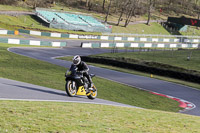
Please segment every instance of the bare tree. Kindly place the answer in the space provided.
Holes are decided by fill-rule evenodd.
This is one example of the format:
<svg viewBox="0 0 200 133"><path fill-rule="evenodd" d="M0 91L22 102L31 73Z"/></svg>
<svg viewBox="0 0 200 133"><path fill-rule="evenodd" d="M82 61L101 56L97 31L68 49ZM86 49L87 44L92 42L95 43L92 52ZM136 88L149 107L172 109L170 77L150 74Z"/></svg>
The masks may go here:
<svg viewBox="0 0 200 133"><path fill-rule="evenodd" d="M122 2L119 0L115 0L113 1L114 13L119 13L117 12L119 8L120 10L121 4L123 1Z"/></svg>
<svg viewBox="0 0 200 133"><path fill-rule="evenodd" d="M168 0L168 9L169 11L171 4L172 6L173 1L174 0Z"/></svg>
<svg viewBox="0 0 200 133"><path fill-rule="evenodd" d="M112 0L110 0L107 13L105 18L105 22L107 22L108 16L109 15L111 6Z"/></svg>
<svg viewBox="0 0 200 133"><path fill-rule="evenodd" d="M107 0L103 0L103 3L102 8L104 12L105 9L105 1Z"/></svg>
<svg viewBox="0 0 200 133"><path fill-rule="evenodd" d="M88 7L89 5L90 0L86 0L86 5L84 6Z"/></svg>
<svg viewBox="0 0 200 133"><path fill-rule="evenodd" d="M151 17L151 15L153 4L153 0L148 0L148 16L147 25L149 25Z"/></svg>
<svg viewBox="0 0 200 133"><path fill-rule="evenodd" d="M128 9L126 13L126 20L124 26L125 27L127 27L133 15L134 17L135 15L135 10L138 8L138 4L139 0L132 0L130 5L129 5Z"/></svg>
<svg viewBox="0 0 200 133"><path fill-rule="evenodd" d="M91 11L93 6L93 4L91 0L90 0L88 4L88 10Z"/></svg>
<svg viewBox="0 0 200 133"><path fill-rule="evenodd" d="M127 7L131 4L131 0L125 0L127 1L123 1L121 5L121 9L120 14L118 20L117 27L119 25L121 20L122 20L122 17L124 13L127 9Z"/></svg>

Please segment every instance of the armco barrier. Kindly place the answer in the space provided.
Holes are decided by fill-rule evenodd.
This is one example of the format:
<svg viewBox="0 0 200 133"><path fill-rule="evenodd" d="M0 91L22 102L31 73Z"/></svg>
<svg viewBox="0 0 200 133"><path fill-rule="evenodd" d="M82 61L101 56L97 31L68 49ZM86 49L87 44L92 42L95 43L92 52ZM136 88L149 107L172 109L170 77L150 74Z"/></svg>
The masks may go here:
<svg viewBox="0 0 200 133"><path fill-rule="evenodd" d="M47 46L58 47L62 47L66 46L66 42L53 42L45 41L31 40L18 39L6 38L0 38L0 43L16 44L30 45L41 46Z"/></svg>
<svg viewBox="0 0 200 133"><path fill-rule="evenodd" d="M121 48L119 47L134 48L141 48L139 47L144 48L198 48L200 45L198 44L186 44L178 43L180 44L172 43L81 43L81 47L84 48L109 48L116 47Z"/></svg>
<svg viewBox="0 0 200 133"><path fill-rule="evenodd" d="M191 70L183 70L188 72L187 73L175 71L169 70L153 67L143 65L139 64L134 64L120 61L116 60L114 60L106 58L101 58L84 56L80 58L82 59L82 60L87 62L98 63L103 64L110 65L123 68L126 68L138 71L145 72L152 74L160 75L161 76L165 76L173 78L179 79L196 83L200 83L200 75L195 74L191 74L195 72Z"/></svg>

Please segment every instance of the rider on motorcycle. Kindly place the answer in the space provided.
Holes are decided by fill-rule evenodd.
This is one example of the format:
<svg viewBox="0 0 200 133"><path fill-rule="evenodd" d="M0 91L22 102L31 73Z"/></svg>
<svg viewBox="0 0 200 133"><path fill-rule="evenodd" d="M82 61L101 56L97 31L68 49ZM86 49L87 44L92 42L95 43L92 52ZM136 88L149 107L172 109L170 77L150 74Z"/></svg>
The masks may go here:
<svg viewBox="0 0 200 133"><path fill-rule="evenodd" d="M85 62L81 61L81 57L79 55L75 55L77 56L74 56L73 60L73 64L71 65L75 65L78 69L76 70L84 75L82 76L84 76L88 79L89 83L89 88L88 86L89 90L93 85L92 79L91 78L88 72L89 70L88 66Z"/></svg>

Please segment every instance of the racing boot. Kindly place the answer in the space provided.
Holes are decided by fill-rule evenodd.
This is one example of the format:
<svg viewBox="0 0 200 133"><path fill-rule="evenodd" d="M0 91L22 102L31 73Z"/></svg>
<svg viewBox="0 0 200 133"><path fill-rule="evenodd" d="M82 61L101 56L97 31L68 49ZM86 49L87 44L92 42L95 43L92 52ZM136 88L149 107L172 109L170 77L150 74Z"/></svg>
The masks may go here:
<svg viewBox="0 0 200 133"><path fill-rule="evenodd" d="M90 83L88 89L89 87L89 91L91 91L95 92L96 90L93 86L95 85L92 83Z"/></svg>

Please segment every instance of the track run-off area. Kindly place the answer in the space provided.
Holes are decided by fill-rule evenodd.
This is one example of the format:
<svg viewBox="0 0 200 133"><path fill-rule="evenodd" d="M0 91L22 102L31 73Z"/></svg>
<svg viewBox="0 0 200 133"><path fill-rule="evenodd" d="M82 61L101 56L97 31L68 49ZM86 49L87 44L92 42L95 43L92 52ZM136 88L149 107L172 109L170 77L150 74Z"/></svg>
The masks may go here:
<svg viewBox="0 0 200 133"><path fill-rule="evenodd" d="M107 69L91 66L89 66L90 70L90 73L93 73L98 76L103 78L124 84L130 86L149 91L154 94L170 98L179 102L181 106L186 109L180 112L183 113L193 115L200 116L200 91L194 88L189 87L173 83L155 79L136 75L125 73ZM47 101L70 102L77 102L84 103L101 104L118 106L131 107L135 107L133 106L127 105L109 101L96 98L95 100L91 100L86 97L79 96L75 97L68 97L64 91L57 90L39 86L21 82L0 78L0 100L17 100L40 101ZM54 64L68 68L71 66L71 62L67 61L61 60L56 59L56 57L69 56L73 56L78 54L82 56L104 53L110 52L110 49L91 49L76 47L78 46L72 47L68 47L62 48L25 48L23 47L9 48L8 51L21 55L33 58Z"/></svg>

